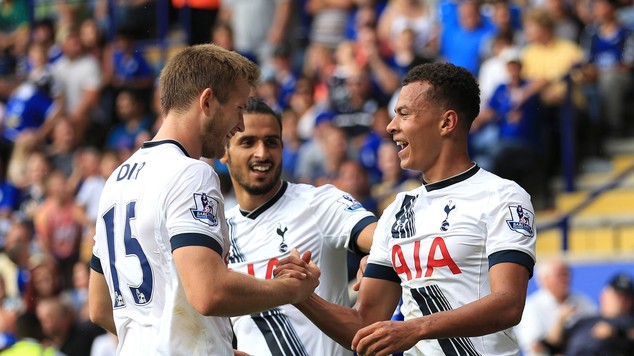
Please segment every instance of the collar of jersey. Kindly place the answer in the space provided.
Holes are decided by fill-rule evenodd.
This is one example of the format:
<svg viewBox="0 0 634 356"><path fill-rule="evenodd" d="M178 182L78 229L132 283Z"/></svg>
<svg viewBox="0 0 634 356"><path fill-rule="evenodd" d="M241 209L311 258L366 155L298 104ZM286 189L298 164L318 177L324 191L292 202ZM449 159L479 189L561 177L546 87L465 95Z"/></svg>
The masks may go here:
<svg viewBox="0 0 634 356"><path fill-rule="evenodd" d="M475 164L467 170L463 172L448 178L432 183L426 183L423 181L424 186L427 192L444 188L463 181L473 176L479 171L480 167Z"/></svg>
<svg viewBox="0 0 634 356"><path fill-rule="evenodd" d="M186 150L180 143L175 140L171 139L164 139L166 140L152 141L147 141L143 143L142 148L149 148L158 146L164 144L173 144L177 146L187 157L191 157Z"/></svg>
<svg viewBox="0 0 634 356"><path fill-rule="evenodd" d="M269 200L255 209L251 211L245 211L241 209L239 211L243 216L251 219L255 219L261 214L276 203L283 195L288 187L288 183L286 181L282 181L282 183L277 193Z"/></svg>

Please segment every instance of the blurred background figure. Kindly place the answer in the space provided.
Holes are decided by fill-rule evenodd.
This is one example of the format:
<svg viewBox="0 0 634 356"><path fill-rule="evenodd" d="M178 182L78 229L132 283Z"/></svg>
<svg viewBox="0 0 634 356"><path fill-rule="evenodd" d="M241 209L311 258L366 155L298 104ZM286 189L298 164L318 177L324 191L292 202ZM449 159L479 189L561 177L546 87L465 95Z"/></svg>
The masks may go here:
<svg viewBox="0 0 634 356"><path fill-rule="evenodd" d="M557 258L539 262L536 271L539 286L539 290L528 296L521 321L515 328L515 330L522 353L527 356L540 356L552 354L546 338L550 331L556 326L559 314L564 309L573 311L569 315L566 324L570 325L579 319L596 313L596 307L590 298L582 294L576 293L570 290L570 269L566 261Z"/></svg>
<svg viewBox="0 0 634 356"><path fill-rule="evenodd" d="M617 20L616 11L619 5L619 0L594 0L593 5L593 22L584 29L581 43L585 51L588 62L586 69L589 76L589 80L598 90L598 117L593 117L595 122L594 127L601 129L600 134L610 137L623 137L626 133L625 129L631 129L631 123L626 120L625 111L627 102L626 95L632 91L632 69L634 65L634 36L631 29L626 28Z"/></svg>
<svg viewBox="0 0 634 356"><path fill-rule="evenodd" d="M16 334L17 342L9 348L0 352L0 356L52 356L59 355L59 353L53 346L47 346L42 343L44 338L42 327L36 315L31 312L26 312L18 316L16 322Z"/></svg>
<svg viewBox="0 0 634 356"><path fill-rule="evenodd" d="M600 293L599 314L578 319L571 324L570 319L571 315L575 315L575 310L568 306L560 311L555 324L545 340L556 350L566 355L595 355L628 356L634 354L634 316L633 312L634 300L634 282L628 273L620 273L611 277Z"/></svg>
<svg viewBox="0 0 634 356"><path fill-rule="evenodd" d="M44 299L37 304L36 314L42 326L46 342L58 349L63 353L67 355L89 355L91 350L92 344L96 337L105 333L103 329L89 322L78 320L77 313L73 308L71 301L66 298L58 296Z"/></svg>
<svg viewBox="0 0 634 356"><path fill-rule="evenodd" d="M233 30L233 42L236 51L260 65L264 77L270 76L273 71L272 66L273 53L275 48L285 43L294 1L286 0L223 0L220 4L219 20L230 24Z"/></svg>

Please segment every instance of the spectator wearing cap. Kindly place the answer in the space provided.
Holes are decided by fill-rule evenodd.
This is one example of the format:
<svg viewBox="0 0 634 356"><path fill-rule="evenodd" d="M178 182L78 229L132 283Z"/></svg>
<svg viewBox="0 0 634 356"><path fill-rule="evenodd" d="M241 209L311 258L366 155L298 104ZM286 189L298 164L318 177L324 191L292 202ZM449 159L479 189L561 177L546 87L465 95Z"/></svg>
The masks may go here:
<svg viewBox="0 0 634 356"><path fill-rule="evenodd" d="M631 275L624 273L618 273L611 278L601 291L599 305L599 314L581 319L566 328L565 321L573 311L569 308L565 309L560 312L558 321L556 325L547 336L547 342L560 350L564 355L598 355L625 356L634 354L634 316L631 311L634 304L634 281Z"/></svg>

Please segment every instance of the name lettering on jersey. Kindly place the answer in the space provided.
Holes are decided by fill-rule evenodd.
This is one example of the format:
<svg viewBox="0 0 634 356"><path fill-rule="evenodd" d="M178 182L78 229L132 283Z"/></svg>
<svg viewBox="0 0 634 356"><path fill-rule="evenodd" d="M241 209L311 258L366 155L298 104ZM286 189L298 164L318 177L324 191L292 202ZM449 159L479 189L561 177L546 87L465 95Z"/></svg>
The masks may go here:
<svg viewBox="0 0 634 356"><path fill-rule="evenodd" d="M139 165L138 163L134 163L131 167L130 164L123 164L119 169L117 176L117 181L125 180L137 179L140 172L145 166L145 162L143 162Z"/></svg>
<svg viewBox="0 0 634 356"><path fill-rule="evenodd" d="M196 208L190 210L194 219L195 219L204 223L211 226L218 226L218 220L216 216L218 209L219 203L213 198L209 196L205 193L194 193L193 196Z"/></svg>
<svg viewBox="0 0 634 356"><path fill-rule="evenodd" d="M401 207L395 216L395 221L391 229L392 237L396 239L401 238L409 238L415 235L415 224L413 207L415 203L418 196L414 196L406 195L403 200Z"/></svg>
<svg viewBox="0 0 634 356"><path fill-rule="evenodd" d="M363 207L361 203L356 200L356 199L349 195L344 195L336 201L348 207L344 210L350 211L354 211L358 210L363 209Z"/></svg>
<svg viewBox="0 0 634 356"><path fill-rule="evenodd" d="M534 229L533 225L535 220L534 217L534 213L524 208L520 205L516 205L514 206L508 206L511 214L511 219L506 221L510 229L517 232L522 234L528 237L534 237Z"/></svg>
<svg viewBox="0 0 634 356"><path fill-rule="evenodd" d="M281 242L279 246L279 250L282 254L288 251L288 246L285 242L284 234L288 231L288 227L286 226L285 225L282 229L282 225L279 221L276 228L276 234L280 236L282 241Z"/></svg>
<svg viewBox="0 0 634 356"><path fill-rule="evenodd" d="M430 246L427 256L425 265L421 265L421 241L415 241L414 245L412 258L407 258L401 245L393 245L391 257L395 272L400 275L404 274L407 281L414 279L423 277L423 267L425 268L424 277L431 277L435 268L448 268L454 274L460 274L462 272L453 259L442 237L435 237Z"/></svg>
<svg viewBox="0 0 634 356"><path fill-rule="evenodd" d="M441 231L447 231L450 225L448 221L449 215L450 212L456 208L456 206L454 205L452 205L452 201L451 199L445 207L444 210L445 214L446 212L446 217L441 224L441 228L440 226Z"/></svg>

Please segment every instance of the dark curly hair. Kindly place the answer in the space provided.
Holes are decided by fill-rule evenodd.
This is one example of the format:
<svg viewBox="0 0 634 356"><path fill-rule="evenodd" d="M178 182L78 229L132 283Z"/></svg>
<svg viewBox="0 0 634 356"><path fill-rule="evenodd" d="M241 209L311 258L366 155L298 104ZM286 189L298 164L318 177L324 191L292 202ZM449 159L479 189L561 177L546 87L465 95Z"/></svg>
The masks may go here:
<svg viewBox="0 0 634 356"><path fill-rule="evenodd" d="M468 70L450 63L427 63L416 66L409 71L402 81L403 86L416 82L426 82L430 84L431 88L427 91L427 95L426 99L434 102L441 106L446 110L451 109L456 111L463 122L468 130L472 123L479 113L480 103L480 90L476 79Z"/></svg>

